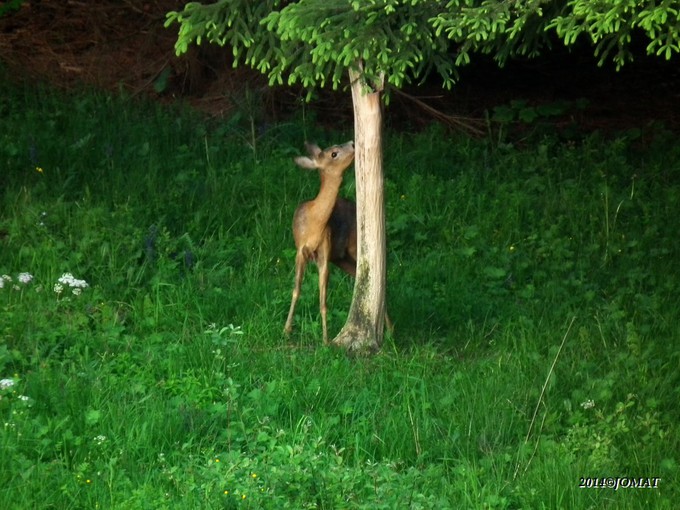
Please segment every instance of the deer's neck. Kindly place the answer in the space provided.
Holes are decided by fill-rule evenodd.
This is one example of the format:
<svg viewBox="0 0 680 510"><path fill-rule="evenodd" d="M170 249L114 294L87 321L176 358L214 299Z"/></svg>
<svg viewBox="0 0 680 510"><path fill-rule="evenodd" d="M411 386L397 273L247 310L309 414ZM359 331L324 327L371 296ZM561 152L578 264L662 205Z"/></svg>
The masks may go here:
<svg viewBox="0 0 680 510"><path fill-rule="evenodd" d="M342 177L337 178L321 175L321 184L319 192L315 199L313 200L315 216L319 222L326 223L330 217L337 199L338 192L342 182Z"/></svg>

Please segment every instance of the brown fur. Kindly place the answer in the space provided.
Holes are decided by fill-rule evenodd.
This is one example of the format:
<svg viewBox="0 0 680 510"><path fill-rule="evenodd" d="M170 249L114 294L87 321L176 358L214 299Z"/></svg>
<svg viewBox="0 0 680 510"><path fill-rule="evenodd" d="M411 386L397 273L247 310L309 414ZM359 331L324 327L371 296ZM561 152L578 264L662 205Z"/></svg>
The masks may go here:
<svg viewBox="0 0 680 510"><path fill-rule="evenodd" d="M295 213L293 221L293 232L296 246L295 281L290 308L284 331L291 333L295 307L298 299L306 265L312 259L319 267L319 293L324 343L328 343L326 296L329 270L328 261L335 264L353 277L356 271L356 207L353 202L337 197L344 172L352 163L354 156L354 145L352 141L342 145L338 145L322 150L317 145L307 145L309 157L303 156L295 159L296 163L303 168L318 169L321 181L320 190L315 199L300 204Z"/></svg>

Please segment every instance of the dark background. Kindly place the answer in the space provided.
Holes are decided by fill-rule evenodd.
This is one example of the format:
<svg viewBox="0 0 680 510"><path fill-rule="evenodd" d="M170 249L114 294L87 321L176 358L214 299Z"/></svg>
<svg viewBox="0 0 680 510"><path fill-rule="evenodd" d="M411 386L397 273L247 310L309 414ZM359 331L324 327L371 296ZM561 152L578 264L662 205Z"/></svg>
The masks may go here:
<svg viewBox="0 0 680 510"><path fill-rule="evenodd" d="M25 2L19 10L0 17L0 60L10 76L17 79L49 84L69 90L90 87L168 102L180 99L213 116L229 116L247 94L254 97L268 120L277 120L298 109L304 97L303 91L286 87L269 88L265 77L247 68L232 69L229 49L204 45L177 59L174 49L177 27L163 28L166 12L180 9L185 2L176 0L136 1L100 1L40 0ZM596 130L617 131L634 127L642 128L657 123L675 131L679 129L680 74L676 62L644 55L644 41L641 37L634 61L617 73L613 64L598 67L589 47L567 50L559 44L550 56L536 60L516 61L501 69L485 57L473 58L473 64L461 70L461 82L449 93L434 78L420 87L406 87L404 91L445 115L461 117L472 126L483 127L485 112L518 99L531 106L584 99L578 111L570 110L566 117L550 119L556 124L576 124L584 131ZM388 123L412 127L427 124L437 116L409 97L393 94L387 114ZM320 91L309 107L316 110L318 122L351 122L351 99L348 93Z"/></svg>

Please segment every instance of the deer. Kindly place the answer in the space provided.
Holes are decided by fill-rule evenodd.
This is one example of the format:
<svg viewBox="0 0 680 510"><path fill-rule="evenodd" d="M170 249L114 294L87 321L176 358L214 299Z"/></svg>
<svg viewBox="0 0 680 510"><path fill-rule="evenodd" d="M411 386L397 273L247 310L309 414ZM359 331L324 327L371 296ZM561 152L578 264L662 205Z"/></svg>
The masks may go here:
<svg viewBox="0 0 680 510"><path fill-rule="evenodd" d="M320 190L314 199L300 203L294 214L292 228L296 248L295 269L295 280L291 303L284 330L285 335L291 333L295 308L300 294L302 282L307 263L311 260L317 264L319 276L319 296L323 338L324 344L328 344L326 295L329 273L329 262L334 264L353 277L356 272L356 207L354 203L338 196L344 173L354 160L354 143L350 141L342 145L337 145L321 150L317 144L305 143L308 156L295 157L295 163L303 169L318 170L320 178Z"/></svg>
<svg viewBox="0 0 680 510"><path fill-rule="evenodd" d="M294 159L295 163L303 169L318 170L320 178L320 190L314 199L300 203L294 214L292 228L296 248L295 269L295 280L290 307L284 329L286 335L291 334L295 308L300 294L302 282L307 263L311 260L317 264L319 276L319 295L323 340L324 344L328 344L326 295L329 275L329 262L337 266L352 277L356 277L357 243L356 203L338 196L344 173L354 160L354 143L350 141L341 145L335 145L323 150L315 144L305 143L308 156L299 156ZM386 313L386 325L391 332L393 326Z"/></svg>

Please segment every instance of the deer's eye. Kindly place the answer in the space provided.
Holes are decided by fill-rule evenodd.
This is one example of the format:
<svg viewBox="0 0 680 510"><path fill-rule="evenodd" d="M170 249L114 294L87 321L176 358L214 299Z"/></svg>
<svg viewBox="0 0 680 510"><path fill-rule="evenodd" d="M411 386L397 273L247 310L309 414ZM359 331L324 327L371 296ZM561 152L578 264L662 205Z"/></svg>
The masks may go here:
<svg viewBox="0 0 680 510"><path fill-rule="evenodd" d="M337 151L333 151L331 154L331 156L334 160L338 155L338 152Z"/></svg>

